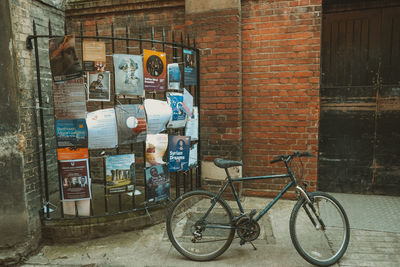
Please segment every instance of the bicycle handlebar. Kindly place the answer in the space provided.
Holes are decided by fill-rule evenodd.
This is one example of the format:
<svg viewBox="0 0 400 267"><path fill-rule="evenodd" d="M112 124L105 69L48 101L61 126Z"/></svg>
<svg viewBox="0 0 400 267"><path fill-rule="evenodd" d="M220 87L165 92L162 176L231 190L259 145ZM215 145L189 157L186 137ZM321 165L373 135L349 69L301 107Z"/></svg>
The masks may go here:
<svg viewBox="0 0 400 267"><path fill-rule="evenodd" d="M284 155L276 156L272 161L271 159L270 164L273 164L280 161L285 161L289 159L291 159L295 157L315 157L311 154L312 153L307 151L305 152L301 152L297 151L290 155Z"/></svg>

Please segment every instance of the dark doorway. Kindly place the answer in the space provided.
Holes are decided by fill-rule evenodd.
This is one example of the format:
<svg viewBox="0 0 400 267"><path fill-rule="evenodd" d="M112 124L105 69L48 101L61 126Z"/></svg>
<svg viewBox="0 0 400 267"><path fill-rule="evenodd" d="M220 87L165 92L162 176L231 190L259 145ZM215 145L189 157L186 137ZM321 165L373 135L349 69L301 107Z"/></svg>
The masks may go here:
<svg viewBox="0 0 400 267"><path fill-rule="evenodd" d="M392 195L400 195L400 1L340 1L336 0L324 5L321 62L321 85L320 89L321 105L319 136L319 148L318 189L324 191L354 193L368 193Z"/></svg>

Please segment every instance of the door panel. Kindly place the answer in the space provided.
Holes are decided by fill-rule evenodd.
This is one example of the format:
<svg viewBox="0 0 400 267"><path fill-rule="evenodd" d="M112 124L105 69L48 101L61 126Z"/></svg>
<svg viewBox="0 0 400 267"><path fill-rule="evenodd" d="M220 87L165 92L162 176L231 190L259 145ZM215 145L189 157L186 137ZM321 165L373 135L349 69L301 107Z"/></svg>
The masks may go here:
<svg viewBox="0 0 400 267"><path fill-rule="evenodd" d="M321 58L321 111L319 133L319 148L318 189L326 191L341 192L374 193L396 195L400 194L400 33L400 7L380 8L324 14Z"/></svg>

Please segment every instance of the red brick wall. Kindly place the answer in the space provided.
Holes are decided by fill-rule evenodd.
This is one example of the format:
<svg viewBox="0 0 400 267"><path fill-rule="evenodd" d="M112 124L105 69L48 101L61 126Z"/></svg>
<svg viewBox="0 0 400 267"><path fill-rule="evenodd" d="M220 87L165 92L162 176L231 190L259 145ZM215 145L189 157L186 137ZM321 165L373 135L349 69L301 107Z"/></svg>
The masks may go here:
<svg viewBox="0 0 400 267"><path fill-rule="evenodd" d="M285 0L263 1L244 0L242 4L242 31L243 99L243 158L245 165L243 171L245 175L254 176L263 175L267 172L277 173L283 170L276 166L266 167L274 156L282 154L287 154L297 150L304 151L310 151L316 156L318 149L319 89L321 17L321 0L307 0L291 1ZM285 181L265 181L249 182L244 185L246 195L275 195L282 188ZM306 161L305 166L305 174L313 189L316 189L317 169L317 161L315 157Z"/></svg>
<svg viewBox="0 0 400 267"><path fill-rule="evenodd" d="M212 160L216 157L223 157L240 160L241 158L241 147L242 135L241 126L242 120L241 61L240 15L238 9L226 9L228 10L188 15L186 15L186 24L185 31L195 35L198 46L202 50L201 57L200 107L201 121L201 141L203 160L208 161Z"/></svg>

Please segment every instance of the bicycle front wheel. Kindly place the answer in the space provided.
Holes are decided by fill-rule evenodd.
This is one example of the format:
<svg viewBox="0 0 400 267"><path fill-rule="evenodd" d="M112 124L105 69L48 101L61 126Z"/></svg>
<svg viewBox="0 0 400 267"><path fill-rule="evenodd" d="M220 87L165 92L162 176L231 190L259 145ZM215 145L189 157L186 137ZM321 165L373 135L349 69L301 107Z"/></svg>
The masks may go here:
<svg viewBox="0 0 400 267"><path fill-rule="evenodd" d="M343 208L338 201L328 194L321 192L314 192L309 194L312 204L308 203L306 199L303 198L298 201L294 207L290 219L290 233L292 241L297 251L304 259L313 264L319 266L328 266L337 262L344 254L348 246L350 235L350 228L347 216Z"/></svg>
<svg viewBox="0 0 400 267"><path fill-rule="evenodd" d="M231 210L224 200L219 199L211 209L211 207L216 195L206 191L193 191L183 195L176 200L169 211L167 219L167 232L170 240L174 247L183 255L193 260L202 261L211 260L219 256L229 247L233 240L235 231L232 222L233 215Z"/></svg>

